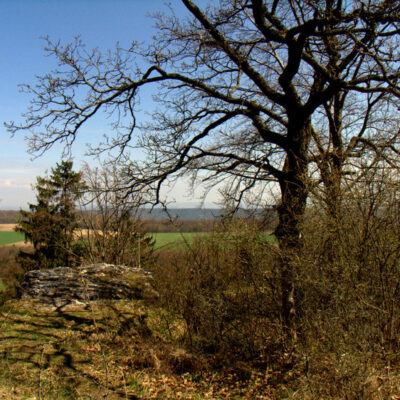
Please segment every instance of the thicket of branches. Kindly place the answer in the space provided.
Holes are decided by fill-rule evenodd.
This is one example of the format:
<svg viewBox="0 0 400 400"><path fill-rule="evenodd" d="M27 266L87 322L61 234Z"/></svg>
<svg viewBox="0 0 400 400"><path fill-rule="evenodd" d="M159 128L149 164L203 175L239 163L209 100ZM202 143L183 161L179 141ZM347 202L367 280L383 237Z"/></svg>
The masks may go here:
<svg viewBox="0 0 400 400"><path fill-rule="evenodd" d="M139 267L145 267L151 265L154 260L153 250L154 246L154 241L150 235L146 234L140 216L140 195L130 200L125 199L118 190L119 171L115 168L90 168L87 164L83 169L83 177L87 186L87 190L81 199L80 225L82 229L77 237L81 241L85 260L92 263L106 263Z"/></svg>
<svg viewBox="0 0 400 400"><path fill-rule="evenodd" d="M79 39L66 45L48 40L46 51L57 59L60 68L39 78L36 84L23 87L33 97L24 122L7 124L10 131L29 130L31 151L43 153L58 141L70 146L85 123L101 111L109 114L113 122L110 136L92 147L94 154L112 150L124 169L118 188L128 196L132 193L146 193L145 200L154 203L162 201L160 190L167 181L191 174L194 182L201 181L211 186L220 183L225 184L225 195L235 203L240 203L253 188L261 196L272 181L279 189L277 236L281 252L280 267L281 316L285 326L290 329L295 311L296 286L295 271L302 247L301 230L310 193L317 190L324 201L324 207L332 222L341 214L343 181L349 176L357 182L380 160L394 166L398 157L399 39L400 6L397 0L353 1L333 0L316 1L300 0L224 0L212 2L209 7L201 9L192 0L182 0L188 16L180 19L172 14L156 16L158 33L154 42L144 47L134 42L129 50L118 48L106 54L85 48ZM141 92L150 88L156 92L156 103L150 123L139 122L137 112ZM128 150L141 148L148 157L137 160L129 158ZM330 252L336 253L333 241Z"/></svg>

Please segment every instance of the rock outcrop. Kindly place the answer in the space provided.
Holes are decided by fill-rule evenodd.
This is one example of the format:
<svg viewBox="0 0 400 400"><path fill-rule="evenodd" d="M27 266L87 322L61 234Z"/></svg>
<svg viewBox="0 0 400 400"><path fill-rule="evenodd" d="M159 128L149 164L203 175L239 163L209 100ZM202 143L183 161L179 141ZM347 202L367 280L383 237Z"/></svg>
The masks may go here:
<svg viewBox="0 0 400 400"><path fill-rule="evenodd" d="M24 281L21 288L21 298L26 299L38 299L42 302L52 302L59 299L71 301L87 301L103 299L111 299L115 300L128 299L137 299L156 296L151 287L152 274L139 268L133 268L119 265L101 264L93 264L73 268L69 267L61 267L45 270L33 270L26 273Z"/></svg>

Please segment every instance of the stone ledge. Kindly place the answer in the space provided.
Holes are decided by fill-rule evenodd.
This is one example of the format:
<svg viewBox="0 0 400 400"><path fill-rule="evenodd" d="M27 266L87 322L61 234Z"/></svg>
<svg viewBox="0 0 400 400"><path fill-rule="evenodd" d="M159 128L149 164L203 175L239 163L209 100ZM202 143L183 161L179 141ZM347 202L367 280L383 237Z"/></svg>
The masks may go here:
<svg viewBox="0 0 400 400"><path fill-rule="evenodd" d="M58 267L53 269L43 270L33 270L26 273L21 289L20 296L23 299L39 299L44 302L49 303L53 303L55 299L62 299L72 301L88 301L104 299L112 300L133 299L137 299L157 296L151 286L152 274L140 268L127 267L122 265L102 264L92 264L73 268L69 267Z"/></svg>

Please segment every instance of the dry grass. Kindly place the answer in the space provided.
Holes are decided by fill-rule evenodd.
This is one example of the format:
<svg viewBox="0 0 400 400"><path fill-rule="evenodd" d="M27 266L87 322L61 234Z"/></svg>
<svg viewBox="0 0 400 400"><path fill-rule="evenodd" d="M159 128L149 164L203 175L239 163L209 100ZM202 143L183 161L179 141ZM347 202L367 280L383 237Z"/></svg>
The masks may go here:
<svg viewBox="0 0 400 400"><path fill-rule="evenodd" d="M15 300L6 304L0 315L0 398L16 400L29 399L124 399L159 400L176 399L195 400L296 399L309 400L330 399L397 400L400 393L399 356L395 354L349 352L344 355L318 348L303 351L300 347L292 352L273 355L261 367L251 363L234 362L221 365L213 355L191 353L179 344L183 328L182 322L157 307L146 304L142 301L110 303L93 303L89 306L62 307L54 308L44 307L38 302Z"/></svg>
<svg viewBox="0 0 400 400"><path fill-rule="evenodd" d="M149 308L142 301L93 304L89 307L70 309L59 308L51 310L36 303L15 300L6 304L0 316L0 394L9 393L15 399L37 398L40 390L42 398L47 400L56 399L161 399L268 399L273 398L273 388L268 383L268 374L237 365L216 369L208 368L212 359L189 353L178 345L181 321L169 318L167 330L165 313L153 306Z"/></svg>
<svg viewBox="0 0 400 400"><path fill-rule="evenodd" d="M0 224L0 231L11 232L9 231L14 231L16 224Z"/></svg>
<svg viewBox="0 0 400 400"><path fill-rule="evenodd" d="M32 245L23 241L18 241L20 242L16 242L8 244L1 245L0 247L12 247L16 249L21 249L23 248L25 250L32 248Z"/></svg>

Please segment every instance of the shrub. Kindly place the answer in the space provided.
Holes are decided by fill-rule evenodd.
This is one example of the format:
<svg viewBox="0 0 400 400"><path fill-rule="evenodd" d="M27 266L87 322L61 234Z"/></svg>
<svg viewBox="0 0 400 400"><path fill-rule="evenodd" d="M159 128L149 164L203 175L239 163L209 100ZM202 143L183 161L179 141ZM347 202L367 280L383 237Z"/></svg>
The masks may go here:
<svg viewBox="0 0 400 400"><path fill-rule="evenodd" d="M268 242L266 235L254 226L243 221L238 221L228 225L225 230L198 237L184 250L170 251L161 257L155 273L156 282L164 305L180 315L186 326L186 338L192 346L200 346L203 350L228 354L233 351L240 357L252 357L263 352L271 341L271 332L276 330L276 322L279 318L279 292L276 287L277 279L273 266L276 246Z"/></svg>
<svg viewBox="0 0 400 400"><path fill-rule="evenodd" d="M304 246L302 259L298 266L297 273L298 302L297 309L301 311L298 323L307 340L316 342L317 338L324 338L325 345L339 352L356 351L393 351L399 349L400 309L400 260L398 256L400 248L400 216L396 186L385 175L381 175L376 171L372 171L374 177L366 176L365 181L343 193L340 211L334 219L323 212L323 205L317 204L310 208L308 218L304 225Z"/></svg>

